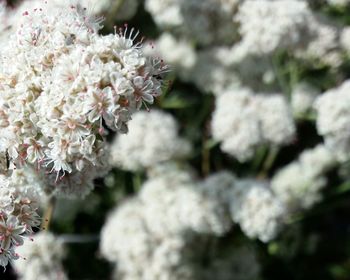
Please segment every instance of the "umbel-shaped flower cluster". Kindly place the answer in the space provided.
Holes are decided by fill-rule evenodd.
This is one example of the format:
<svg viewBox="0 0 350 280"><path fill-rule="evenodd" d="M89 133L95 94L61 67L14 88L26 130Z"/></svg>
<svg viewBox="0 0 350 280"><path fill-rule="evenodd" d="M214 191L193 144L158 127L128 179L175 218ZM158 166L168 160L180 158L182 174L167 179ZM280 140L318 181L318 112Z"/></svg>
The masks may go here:
<svg viewBox="0 0 350 280"><path fill-rule="evenodd" d="M141 50L141 42L133 44L138 34L134 30L120 29L113 34L104 36L98 34L101 24L101 19L90 17L81 6L72 6L60 10L48 11L43 2L43 7L30 9L24 12L18 29L2 47L0 59L0 132L2 136L0 143L0 152L8 153L10 159L17 167L24 163L30 163L54 174L54 181L68 173L72 176L100 172L106 153L105 140L106 128L123 133L127 132L127 124L132 114L145 102L152 103L155 96L161 94L161 74L167 70L160 60L145 57Z"/></svg>

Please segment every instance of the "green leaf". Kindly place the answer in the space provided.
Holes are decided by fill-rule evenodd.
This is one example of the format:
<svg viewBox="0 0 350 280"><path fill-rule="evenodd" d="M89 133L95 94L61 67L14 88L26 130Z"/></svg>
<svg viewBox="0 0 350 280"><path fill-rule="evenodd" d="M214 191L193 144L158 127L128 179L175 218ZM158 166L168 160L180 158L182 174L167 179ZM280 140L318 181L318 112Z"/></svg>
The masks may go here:
<svg viewBox="0 0 350 280"><path fill-rule="evenodd" d="M164 109L182 109L188 107L190 107L193 103L193 102L181 96L174 94L170 94L166 99L162 100L160 106Z"/></svg>

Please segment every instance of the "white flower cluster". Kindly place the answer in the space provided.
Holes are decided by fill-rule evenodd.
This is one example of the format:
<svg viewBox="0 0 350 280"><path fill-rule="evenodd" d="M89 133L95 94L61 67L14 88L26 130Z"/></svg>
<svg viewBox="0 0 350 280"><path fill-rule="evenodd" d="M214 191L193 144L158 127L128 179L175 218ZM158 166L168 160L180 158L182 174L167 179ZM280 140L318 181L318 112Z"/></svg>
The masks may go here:
<svg viewBox="0 0 350 280"><path fill-rule="evenodd" d="M145 4L145 8L152 15L154 20L160 27L165 29L169 28L174 29L179 33L203 45L232 42L236 36L234 23L232 17L240 0L222 0L218 1L214 0L206 0L202 1L192 0L147 0ZM191 29L187 27L191 25Z"/></svg>
<svg viewBox="0 0 350 280"><path fill-rule="evenodd" d="M160 167L160 170L163 174L150 179L144 184L139 196L145 205L144 209L145 219L148 223L150 231L158 235L163 235L176 234L190 230L200 233L221 235L228 231L231 226L231 222L228 216L222 214L225 212L221 210L221 201L214 199L201 190L201 185L194 181L191 175L187 172L181 171L176 168L170 167Z"/></svg>
<svg viewBox="0 0 350 280"><path fill-rule="evenodd" d="M84 7L90 7L92 13L100 15L101 14L105 15L108 22L112 16L114 20L118 20L118 21L131 19L136 13L140 0L77 0L75 1Z"/></svg>
<svg viewBox="0 0 350 280"><path fill-rule="evenodd" d="M259 238L262 242L267 242L275 238L282 225L282 220L286 212L284 206L273 194L270 190L267 182L261 182L250 179L237 180L232 191L232 199L230 203L230 208L233 221L239 224L243 232L250 238Z"/></svg>
<svg viewBox="0 0 350 280"><path fill-rule="evenodd" d="M347 55L349 55L350 51L350 27L348 26L347 26L343 28L340 35L340 43L342 48L346 51Z"/></svg>
<svg viewBox="0 0 350 280"><path fill-rule="evenodd" d="M202 267L198 260L203 253L197 246L209 236L220 236L229 230L232 224L227 203L229 199L227 195L231 190L234 177L226 172L218 173L199 184L194 181L191 175L170 165L154 171L152 175L159 174L154 178L148 180L144 185L139 196L128 200L110 214L102 231L100 248L103 255L109 260L117 263L116 279L195 279L200 275L201 279L207 279L211 275L222 274L223 279L229 279L227 275L239 277L236 279L254 279L259 272L259 266L255 257L251 250L238 251L232 258L220 258L216 256L209 267ZM245 275L239 265L251 260L254 268L249 274Z"/></svg>
<svg viewBox="0 0 350 280"><path fill-rule="evenodd" d="M239 225L242 231L250 238L257 238L266 243L276 237L283 225L283 219L286 213L286 209L283 204L274 194L270 189L269 183L264 181L259 181L251 179L237 179L231 174L227 172L219 172L208 177L201 185L202 192L218 202L219 207L215 210L223 217L230 215L233 222Z"/></svg>
<svg viewBox="0 0 350 280"><path fill-rule="evenodd" d="M327 0L328 4L330 5L344 7L350 4L350 1L348 0Z"/></svg>
<svg viewBox="0 0 350 280"><path fill-rule="evenodd" d="M212 93L216 95L220 95L226 90L241 84L240 76L238 78L237 68L232 65L229 66L223 63L217 55L222 54L226 62L229 58L227 54L229 50L225 47L219 47L217 48L211 48L202 50L197 52L197 58L196 63L192 69L187 69L185 73L188 74L185 80L189 80L195 83L197 87L206 93Z"/></svg>
<svg viewBox="0 0 350 280"><path fill-rule="evenodd" d="M287 208L293 211L301 209L308 209L321 200L322 196L321 190L326 186L327 182L326 173L336 166L337 162L333 154L322 143L314 148L302 152L298 160L295 161L284 167L275 174L271 182L271 187L276 196L285 204Z"/></svg>
<svg viewBox="0 0 350 280"><path fill-rule="evenodd" d="M229 91L228 91L217 97L216 104L216 108L213 114L211 126L214 139L222 142L221 149L226 152L235 157L240 161L245 161L253 156L256 147L261 144L266 143L281 145L288 143L292 140L295 132L295 127L290 108L287 104L285 99L280 95L255 95L248 89L243 88Z"/></svg>
<svg viewBox="0 0 350 280"><path fill-rule="evenodd" d="M107 260L118 263L115 275L115 279L192 279L192 270L188 268L183 256L186 249L186 244L182 238L177 236L169 237L163 240L158 238L150 233L144 219L143 210L143 205L137 198L126 202L114 211L110 215L105 225L102 230L100 247L102 253Z"/></svg>
<svg viewBox="0 0 350 280"><path fill-rule="evenodd" d="M8 153L11 160L18 165L25 163L35 164L56 173L56 180L68 172L73 178L89 174L92 168L97 169L103 167L104 158L106 153L105 134L105 127L122 133L127 131L127 124L132 115L144 102L153 103L154 97L161 94L161 75L167 69L158 59L148 59L143 55L140 43L134 43L138 34L126 29L112 35L101 36L97 34L101 22L87 15L84 9L79 6L72 6L46 13L47 8L44 3L42 8L25 11L20 19L21 23L18 29L1 50L0 65L0 114L1 132L0 151Z"/></svg>
<svg viewBox="0 0 350 280"><path fill-rule="evenodd" d="M7 12L7 17L9 21L10 27L15 28L19 26L18 19L24 12L35 8L40 9L45 4L47 13L54 14L59 10L64 9L69 6L72 5L83 8L84 7L86 8L90 16L94 16L98 17L102 15L106 18L106 23L109 24L113 16L113 20L128 20L134 16L138 8L139 0L70 0L51 0L47 1L43 0L27 0L21 2L16 8Z"/></svg>
<svg viewBox="0 0 350 280"><path fill-rule="evenodd" d="M147 0L146 6L156 23L168 31L166 35L162 35L157 41L159 52L164 57L176 65L180 78L185 81L193 82L203 91L219 95L230 88L238 86L250 87L258 91L281 92L280 78L275 74L281 70L276 68L274 60L282 54L287 54L294 60L301 60L310 67L328 66L335 69L342 63L342 51L340 47L340 30L336 25L320 16L309 7L309 1L294 0L290 1L278 0L215 1L215 5L211 0L197 1ZM216 19L214 10L225 11L220 20ZM178 26L186 26L183 32ZM285 95L289 90L283 88ZM226 40L219 39L222 35ZM238 29L239 36L235 34ZM192 43L197 40L199 44Z"/></svg>
<svg viewBox="0 0 350 280"><path fill-rule="evenodd" d="M263 55L270 54L280 49L293 49L302 46L305 42L305 38L309 36L307 28L310 16L312 18L312 12L308 7L306 2L297 0L283 1L284 0L270 1L265 0L263 1L247 0L240 5L235 20L239 22L239 30L242 40L235 46L240 50L239 52L245 51L249 54Z"/></svg>
<svg viewBox="0 0 350 280"><path fill-rule="evenodd" d="M110 148L111 152L110 161L112 165L120 167L127 170L138 170L150 167L168 160L178 158L178 159L186 157L189 153L191 149L189 142L181 138L177 135L178 127L176 121L171 115L161 111L153 110L149 112L145 111L141 111L134 114L132 119L129 124L130 131L126 134L118 134Z"/></svg>
<svg viewBox="0 0 350 280"><path fill-rule="evenodd" d="M41 200L40 193L35 185L29 185L31 178L24 173L14 171L11 176L0 175L0 266L7 267L8 262L18 258L17 247L22 246L24 237L33 234L33 228L38 227L40 224L41 220L37 212Z"/></svg>
<svg viewBox="0 0 350 280"><path fill-rule="evenodd" d="M335 89L331 89L326 92L316 99L315 106L317 113L317 119L316 124L318 133L324 137L326 146L332 150L337 156L339 160L343 161L349 159L350 139L350 111L349 107L350 101L350 81L348 80Z"/></svg>
<svg viewBox="0 0 350 280"><path fill-rule="evenodd" d="M313 35L309 39L306 48L300 49L295 49L295 56L306 61L316 62L316 66L319 63L329 66L333 68L337 68L342 62L342 55L340 49L340 32L335 25L320 17L314 16L309 19L308 28L312 31Z"/></svg>
<svg viewBox="0 0 350 280"><path fill-rule="evenodd" d="M190 173L170 164L153 169L150 174L151 178L146 181L139 194L135 197L126 201L112 212L102 230L100 247L103 255L109 260L118 264L116 274L123 279L193 279L194 275L205 272L204 280L208 275L217 274L219 266L226 271L221 271L223 279L227 279L228 275L237 275L238 279L254 279L243 275L241 270L234 265L238 260L228 259L216 261L212 259L212 265L206 269L199 269L197 261L203 253L198 248L198 244L209 237L216 238L224 235L232 228L233 222L239 224L243 231L251 238L259 238L262 242L267 242L276 236L281 227L285 208L273 194L265 183L252 180L238 180L231 174L227 172L221 172L214 174L201 182L195 181ZM248 275L258 274L258 268Z"/></svg>
<svg viewBox="0 0 350 280"><path fill-rule="evenodd" d="M164 166L153 172L162 174L148 180L144 185L139 196L126 202L114 211L109 217L102 231L101 252L107 259L118 263L117 272L124 279L172 279L193 279L194 265L191 260L196 251L192 246L194 240L200 241L195 237L201 234L223 235L230 228L231 224L229 215L222 215L220 203L205 195L189 173L170 166Z"/></svg>
<svg viewBox="0 0 350 280"><path fill-rule="evenodd" d="M148 55L162 57L167 64L171 65L172 69L176 71L178 75L180 75L183 80L188 80L190 75L189 71L193 68L195 64L197 59L197 55L195 51L194 46L187 41L182 38L178 39L169 32L165 32L153 43L145 44L145 53Z"/></svg>
<svg viewBox="0 0 350 280"><path fill-rule="evenodd" d="M68 279L64 271L61 263L65 253L63 243L49 232L42 232L35 235L33 241L27 240L24 243L18 250L20 258L14 262L14 267L16 272L22 280L64 280Z"/></svg>

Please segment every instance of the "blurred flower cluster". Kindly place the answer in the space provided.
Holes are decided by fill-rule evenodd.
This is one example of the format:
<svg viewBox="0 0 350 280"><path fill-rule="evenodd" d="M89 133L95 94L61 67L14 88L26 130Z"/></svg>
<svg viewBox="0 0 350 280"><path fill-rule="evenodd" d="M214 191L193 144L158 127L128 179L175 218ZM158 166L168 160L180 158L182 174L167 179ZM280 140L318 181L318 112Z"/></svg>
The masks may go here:
<svg viewBox="0 0 350 280"><path fill-rule="evenodd" d="M1 155L0 206L0 265L5 266L11 261L15 273L22 279L57 279L179 280L230 280L277 279L279 274L285 279L350 279L349 252L342 246L321 251L328 232L346 238L350 221L345 219L350 188L350 1L300 0L47 0L0 2L0 149ZM37 226L49 227L56 235L45 231L38 233ZM335 255L338 249L340 257L323 260L322 255ZM327 217L331 222L322 224Z"/></svg>

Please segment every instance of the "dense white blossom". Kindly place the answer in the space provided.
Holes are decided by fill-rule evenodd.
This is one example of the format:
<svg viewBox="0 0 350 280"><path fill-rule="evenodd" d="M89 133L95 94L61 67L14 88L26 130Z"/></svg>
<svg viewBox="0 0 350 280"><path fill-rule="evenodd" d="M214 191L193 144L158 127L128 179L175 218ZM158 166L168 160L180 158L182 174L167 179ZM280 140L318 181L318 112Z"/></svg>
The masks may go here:
<svg viewBox="0 0 350 280"><path fill-rule="evenodd" d="M350 111L349 107L350 103L350 81L348 80L336 88L330 89L316 99L315 106L317 113L317 130L320 135L324 137L326 146L330 148L337 156L339 160L345 160L349 159L350 139Z"/></svg>
<svg viewBox="0 0 350 280"><path fill-rule="evenodd" d="M165 28L180 26L183 22L183 18L181 14L180 3L182 2L175 0L145 0L145 6L146 10L152 15L154 20L159 26L163 26Z"/></svg>
<svg viewBox="0 0 350 280"><path fill-rule="evenodd" d="M22 246L18 250L20 258L14 262L14 267L16 272L22 280L63 280L68 279L64 271L61 263L64 256L65 252L62 242L57 238L48 232L42 232L35 235L33 240L26 240Z"/></svg>
<svg viewBox="0 0 350 280"><path fill-rule="evenodd" d="M334 156L324 145L320 144L314 148L304 151L297 160L282 168L275 175L272 179L271 183L271 187L277 197L291 210L306 209L311 207L316 203L320 201L322 197L321 191L327 185L327 179L324 174L336 165L336 161Z"/></svg>
<svg viewBox="0 0 350 280"><path fill-rule="evenodd" d="M230 208L233 221L239 224L243 232L250 238L257 238L264 242L267 242L274 238L275 238L282 226L283 218L286 211L283 204L274 196L269 187L267 182L252 180L254 179L243 179L235 182L234 188L232 190Z"/></svg>
<svg viewBox="0 0 350 280"><path fill-rule="evenodd" d="M290 142L293 138L295 131L295 127L290 109L286 101L282 96L277 94L267 95L255 95L248 89L240 88L242 89L230 90L217 97L216 104L216 108L213 114L211 126L214 139L221 141L221 149L237 158L240 161L244 161L252 157L257 146L264 143L270 143L280 145Z"/></svg>
<svg viewBox="0 0 350 280"><path fill-rule="evenodd" d="M126 132L128 122L132 115L144 102L153 103L154 97L161 94L161 82L159 78L166 68L158 59L148 59L143 55L140 43L135 43L138 33L126 28L112 35L101 36L96 33L101 27L100 19L87 15L84 9L79 6L72 6L48 12L44 2L42 8L26 10L19 20L20 24L18 28L1 50L0 63L0 76L1 132L3 136L0 142L0 151L7 151L11 160L19 165L25 163L35 164L56 174L56 180L67 173L85 172L86 175L92 167L102 167L106 151L104 126L119 132Z"/></svg>
<svg viewBox="0 0 350 280"><path fill-rule="evenodd" d="M144 168L151 167L156 164L173 159L186 157L189 153L191 149L189 142L178 136L178 126L175 119L171 115L161 111L153 110L149 112L145 111L141 111L134 114L132 119L129 124L129 132L126 134L121 134L117 135L115 140L111 147L111 164L129 170L136 170Z"/></svg>

